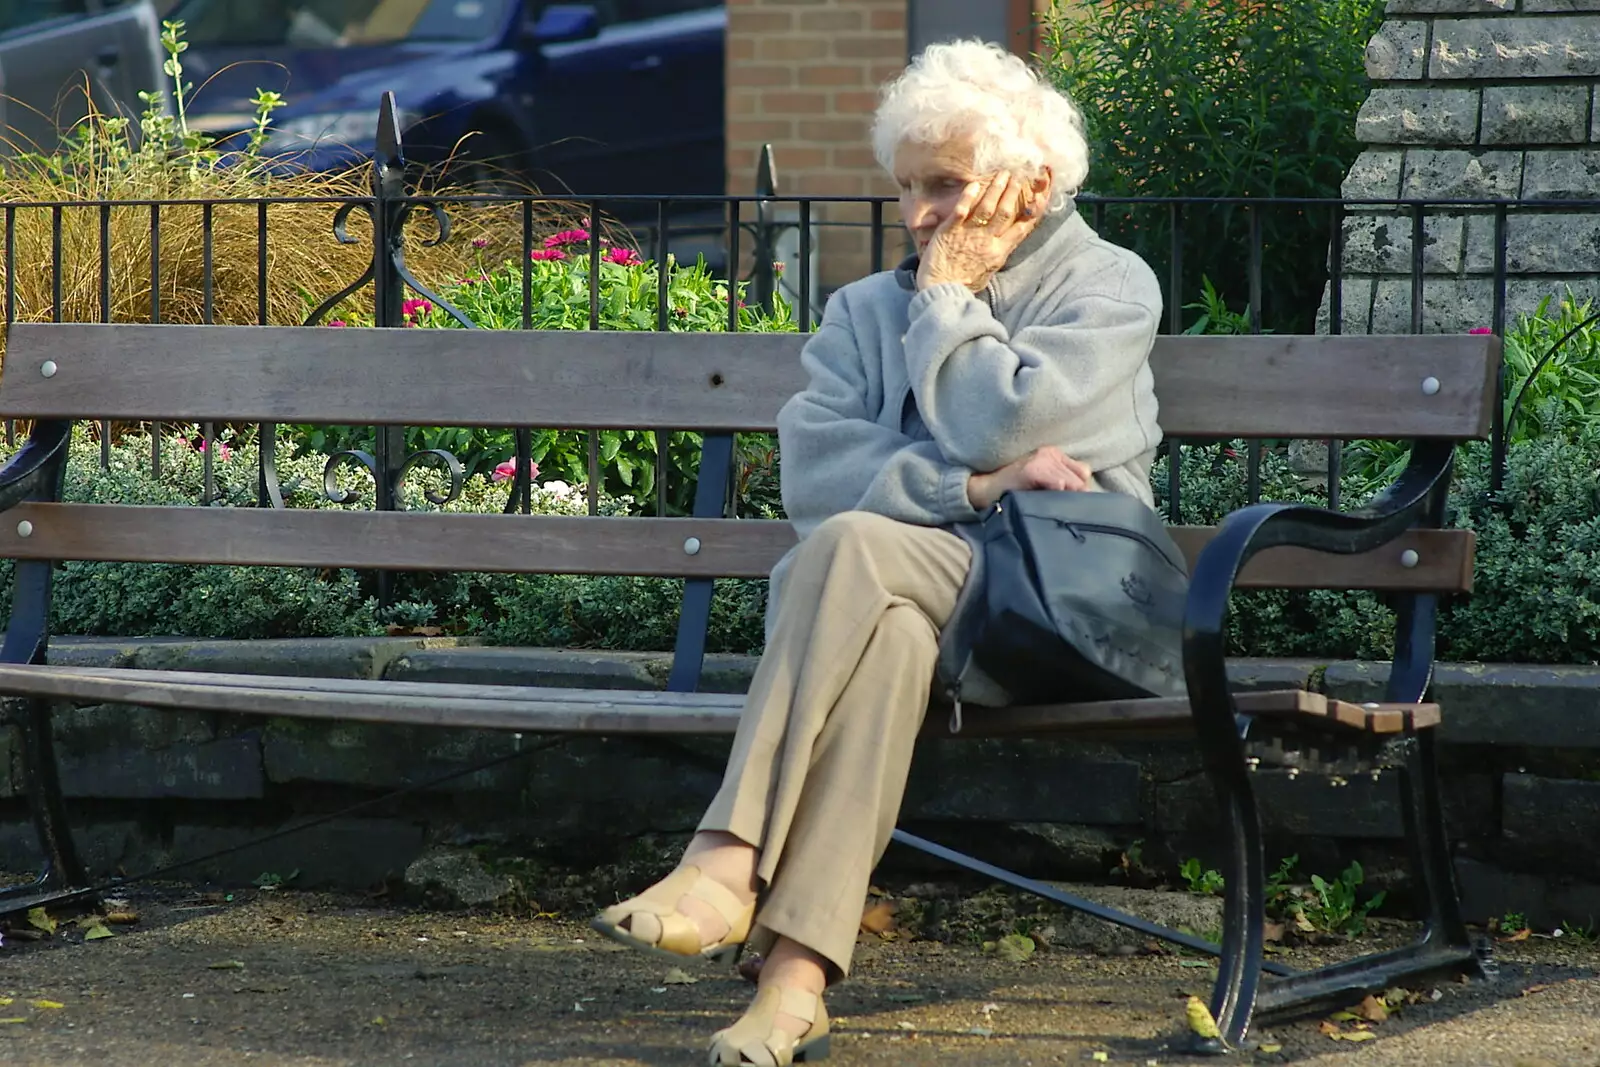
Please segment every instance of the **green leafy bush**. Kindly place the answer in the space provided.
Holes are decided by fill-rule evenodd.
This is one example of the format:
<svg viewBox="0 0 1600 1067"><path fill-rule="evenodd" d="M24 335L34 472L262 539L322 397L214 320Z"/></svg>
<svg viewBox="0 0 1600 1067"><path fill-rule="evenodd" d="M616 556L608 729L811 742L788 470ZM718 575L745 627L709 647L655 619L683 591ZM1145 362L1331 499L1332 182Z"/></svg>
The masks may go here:
<svg viewBox="0 0 1600 1067"><path fill-rule="evenodd" d="M1109 197L1336 197L1360 146L1354 136L1355 117L1370 88L1362 59L1367 42L1381 24L1384 0L1198 0L1194 3L1156 4L1149 0L1105 0L1094 4L1053 4L1043 21L1043 65L1057 85L1069 91L1085 110L1092 145L1088 193ZM1287 206L1261 209L1264 323L1286 332L1309 332L1322 293L1331 218L1326 211ZM1189 279L1209 274L1226 293L1248 291L1249 221L1245 207L1189 207L1182 218L1184 272ZM1103 232L1143 254L1165 278L1172 248L1169 208L1108 206Z"/></svg>
<svg viewBox="0 0 1600 1067"><path fill-rule="evenodd" d="M1533 313L1523 313L1505 331L1503 348L1506 367L1505 417L1513 442L1548 435L1570 422L1600 420L1600 328L1591 321L1597 310L1589 299L1580 301L1570 292L1559 302L1547 296ZM1512 409L1521 395L1521 406L1514 418ZM1545 424L1548 417L1557 420L1553 428Z"/></svg>

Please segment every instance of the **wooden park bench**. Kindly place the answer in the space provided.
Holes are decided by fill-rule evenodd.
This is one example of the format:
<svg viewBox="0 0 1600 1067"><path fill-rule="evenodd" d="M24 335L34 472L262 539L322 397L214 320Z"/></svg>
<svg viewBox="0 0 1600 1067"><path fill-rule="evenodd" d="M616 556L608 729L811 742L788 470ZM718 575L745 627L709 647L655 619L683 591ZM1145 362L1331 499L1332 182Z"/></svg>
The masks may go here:
<svg viewBox="0 0 1600 1067"><path fill-rule="evenodd" d="M0 475L0 556L18 560L12 613L0 657L0 690L9 700L47 867L38 884L10 891L4 911L92 892L68 831L50 740L51 706L66 701L563 734L731 734L741 710L740 697L697 693L713 578L761 578L796 539L787 522L724 518L734 432L773 431L779 406L805 384L797 355L805 337L793 334L576 333L118 325L12 325L0 389L0 416L31 422L30 439ZM1500 352L1495 337L1161 337L1152 356L1167 435L1191 439L1413 439L1406 472L1375 502L1350 514L1274 503L1244 508L1218 528L1175 530L1194 570L1184 638L1189 700L1130 700L970 713L962 735L1143 736L1150 730L1192 730L1218 796L1227 848L1224 932L1221 947L1106 909L903 833L897 840L1099 916L1221 956L1212 1008L1229 1043L1239 1044L1256 1010L1280 1010L1401 983L1410 974L1482 964L1460 916L1441 811L1433 738L1441 710L1428 700L1437 596L1471 590L1473 535L1442 528L1455 444L1488 435ZM688 579L670 691L628 692L80 668L50 664L47 629L53 562L67 560L412 570L669 576ZM85 420L694 429L706 433L694 518L572 518L361 510L93 505L58 502L72 421ZM1328 752L1361 768L1397 768L1426 931L1415 945L1307 973L1263 960L1264 854L1250 772L1263 761L1335 774ZM1225 657L1225 608L1232 589L1380 589L1397 609L1396 655L1384 705L1353 705L1303 691L1230 694ZM929 714L928 732L945 730L946 715Z"/></svg>

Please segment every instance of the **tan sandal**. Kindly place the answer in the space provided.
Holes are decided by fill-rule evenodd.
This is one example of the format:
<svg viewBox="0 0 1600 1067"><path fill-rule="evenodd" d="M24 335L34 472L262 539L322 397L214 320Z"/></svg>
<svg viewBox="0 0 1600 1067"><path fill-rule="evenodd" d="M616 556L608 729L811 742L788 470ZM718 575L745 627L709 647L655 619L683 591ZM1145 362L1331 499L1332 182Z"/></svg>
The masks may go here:
<svg viewBox="0 0 1600 1067"><path fill-rule="evenodd" d="M798 989L769 988L760 991L748 1011L731 1027L717 1033L712 1039L709 1062L712 1067L786 1067L793 1063L815 1062L829 1057L830 1043L828 1017L821 997ZM797 1038L776 1027L778 1014L786 1014L810 1023L809 1029Z"/></svg>
<svg viewBox="0 0 1600 1067"><path fill-rule="evenodd" d="M669 959L698 958L718 964L732 964L749 935L755 911L755 902L745 903L726 887L702 874L696 866L682 866L644 893L606 909L591 921L591 928L622 944ZM679 900L688 895L711 906L730 927L726 936L712 945L703 944L697 924L678 910Z"/></svg>

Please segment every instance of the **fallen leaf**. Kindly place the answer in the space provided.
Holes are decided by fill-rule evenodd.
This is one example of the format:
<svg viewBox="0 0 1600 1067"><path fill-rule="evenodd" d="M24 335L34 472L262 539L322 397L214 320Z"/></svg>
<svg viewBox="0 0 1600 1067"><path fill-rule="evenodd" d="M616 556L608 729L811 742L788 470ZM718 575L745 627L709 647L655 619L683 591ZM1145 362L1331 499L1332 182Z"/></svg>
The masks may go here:
<svg viewBox="0 0 1600 1067"><path fill-rule="evenodd" d="M1531 935L1531 929L1526 927L1507 936L1497 939L1503 943L1520 942L1528 939Z"/></svg>
<svg viewBox="0 0 1600 1067"><path fill-rule="evenodd" d="M379 1015L372 1019L372 1025L382 1026L386 1025L387 1021L384 1016Z"/></svg>
<svg viewBox="0 0 1600 1067"><path fill-rule="evenodd" d="M1000 1010L1000 1006L996 1003L991 1002L983 1005L983 1006L980 1010L986 1017L990 1016L993 1012Z"/></svg>
<svg viewBox="0 0 1600 1067"><path fill-rule="evenodd" d="M1199 997L1191 995L1187 1000L1185 1010L1187 1023L1191 1031L1199 1037L1207 1039L1220 1039L1220 1031L1214 1017L1207 1006Z"/></svg>
<svg viewBox="0 0 1600 1067"><path fill-rule="evenodd" d="M1386 1004L1369 994L1354 1010L1361 1018L1369 1022L1376 1023L1386 1022L1389 1017L1389 1010Z"/></svg>
<svg viewBox="0 0 1600 1067"><path fill-rule="evenodd" d="M25 1017L12 1017L10 1018L0 1018L0 1025L5 1025L22 1024L28 1021Z"/></svg>
<svg viewBox="0 0 1600 1067"><path fill-rule="evenodd" d="M97 922L89 926L86 930L84 936L85 941L97 940L111 938L115 936L113 932L105 925Z"/></svg>
<svg viewBox="0 0 1600 1067"><path fill-rule="evenodd" d="M1392 987L1384 992L1383 999L1386 1005L1392 1009L1406 1003L1414 1003L1419 999L1417 994L1402 987Z"/></svg>
<svg viewBox="0 0 1600 1067"><path fill-rule="evenodd" d="M700 980L679 968L671 968L662 980L665 985L695 985Z"/></svg>
<svg viewBox="0 0 1600 1067"><path fill-rule="evenodd" d="M130 910L114 910L108 912L104 918L107 923L119 925L128 925L137 923L141 920L138 912Z"/></svg>
<svg viewBox="0 0 1600 1067"><path fill-rule="evenodd" d="M1265 1054L1275 1053L1281 1051L1283 1046L1276 1043L1265 1043L1258 1046L1258 1051Z"/></svg>
<svg viewBox="0 0 1600 1067"><path fill-rule="evenodd" d="M902 1030L915 1030L917 1026L913 1023L908 1021L899 1021L896 1026Z"/></svg>
<svg viewBox="0 0 1600 1067"><path fill-rule="evenodd" d="M1091 1060L1095 1062L1108 1062L1109 1058L1107 1053L1103 1051L1094 1051L1091 1056Z"/></svg>
<svg viewBox="0 0 1600 1067"><path fill-rule="evenodd" d="M27 920L32 927L47 934L52 934L56 932L58 925L57 921L49 915L44 907L35 907L28 910L27 915Z"/></svg>
<svg viewBox="0 0 1600 1067"><path fill-rule="evenodd" d="M1295 914L1295 928L1301 932L1310 933L1315 933L1315 927L1302 911Z"/></svg>
<svg viewBox="0 0 1600 1067"><path fill-rule="evenodd" d="M1377 1034L1368 1030L1361 1030L1342 1033L1335 1038L1349 1042L1361 1042L1376 1039Z"/></svg>
<svg viewBox="0 0 1600 1067"><path fill-rule="evenodd" d="M1347 1011L1340 1011L1330 1014L1329 1019L1336 1022L1350 1022L1355 1021L1360 1017L1353 1011L1345 1010Z"/></svg>
<svg viewBox="0 0 1600 1067"><path fill-rule="evenodd" d="M860 931L884 938L893 928L897 907L893 902L884 900L876 903L865 909L860 922Z"/></svg>
<svg viewBox="0 0 1600 1067"><path fill-rule="evenodd" d="M1528 996L1548 989L1552 986L1549 984L1535 984L1521 991L1521 996Z"/></svg>
<svg viewBox="0 0 1600 1067"><path fill-rule="evenodd" d="M1325 1020L1319 1024L1319 1032L1325 1035L1332 1037L1342 1033L1339 1027L1336 1023Z"/></svg>
<svg viewBox="0 0 1600 1067"><path fill-rule="evenodd" d="M45 999L36 999L28 1002L33 1008L44 1010L55 1010L64 1009L66 1005L63 1003Z"/></svg>
<svg viewBox="0 0 1600 1067"><path fill-rule="evenodd" d="M1024 935L1016 934L1010 934L1001 938L996 943L995 952L998 957L1009 962L1021 962L1029 958L1034 953L1036 946L1032 939Z"/></svg>
<svg viewBox="0 0 1600 1067"><path fill-rule="evenodd" d="M245 968L245 964L241 961L235 960L225 960L211 963L207 965L207 969L214 970L241 970Z"/></svg>
<svg viewBox="0 0 1600 1067"><path fill-rule="evenodd" d="M12 997L0 997L0 1007L11 1005L14 1001Z"/></svg>
<svg viewBox="0 0 1600 1067"><path fill-rule="evenodd" d="M970 1034L985 1038L993 1036L994 1030L985 1027L975 1026L966 1031Z"/></svg>
<svg viewBox="0 0 1600 1067"><path fill-rule="evenodd" d="M1266 943L1282 943L1285 932L1285 924L1267 921L1263 923L1263 938Z"/></svg>

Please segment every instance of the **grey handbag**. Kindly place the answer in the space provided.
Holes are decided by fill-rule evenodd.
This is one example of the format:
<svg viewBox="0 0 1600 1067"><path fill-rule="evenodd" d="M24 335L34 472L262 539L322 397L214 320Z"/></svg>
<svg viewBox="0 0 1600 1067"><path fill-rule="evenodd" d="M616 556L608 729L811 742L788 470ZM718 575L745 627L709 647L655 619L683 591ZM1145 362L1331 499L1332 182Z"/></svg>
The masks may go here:
<svg viewBox="0 0 1600 1067"><path fill-rule="evenodd" d="M1116 492L1009 492L976 523L956 528L974 547L973 565L953 613L940 636L939 678L954 705L950 731L961 730L961 686L974 664L1004 687L1018 704L1059 703L1125 698L1181 696L1186 690L1182 657L1182 625L1188 582L1185 560L1158 515L1136 498Z"/></svg>

